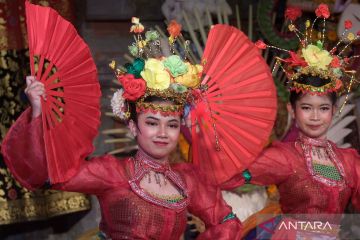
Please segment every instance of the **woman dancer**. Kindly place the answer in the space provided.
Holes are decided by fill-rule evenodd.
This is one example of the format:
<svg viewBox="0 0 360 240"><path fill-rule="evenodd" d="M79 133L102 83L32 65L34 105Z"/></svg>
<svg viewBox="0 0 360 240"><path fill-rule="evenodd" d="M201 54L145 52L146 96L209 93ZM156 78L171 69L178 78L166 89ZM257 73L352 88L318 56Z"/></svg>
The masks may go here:
<svg viewBox="0 0 360 240"><path fill-rule="evenodd" d="M2 144L2 152L9 168L15 177L21 184L30 189L42 188L46 185L54 189L79 192L96 195L100 204L102 217L100 227L105 239L179 239L185 230L188 211L199 217L205 222L206 230L199 235L199 239L239 239L241 235L241 223L232 212L230 207L223 200L219 189L207 183L206 179L190 164L169 165L169 155L175 148L179 137L181 120L184 116L184 107L190 97L191 91L199 85L199 77L197 73L200 67L186 63L177 54L166 58L137 58L134 63L127 66L127 73L118 74L118 78L123 88L115 93L112 102L114 113L127 122L132 133L136 138L139 148L135 156L125 159L118 159L113 156L107 155L94 158L89 161L84 161L79 168L73 167L74 175L65 182L53 184L49 180L47 159L45 155L41 114L41 98L46 99L45 86L33 77L27 77L27 87L25 91L32 107L25 111L12 127ZM171 78L182 78L175 84L169 84ZM138 31L141 25L137 24L134 31ZM183 85L181 79L185 81Z"/></svg>
<svg viewBox="0 0 360 240"><path fill-rule="evenodd" d="M323 39L312 45L309 38L302 41L302 50L295 52L290 52L290 59L278 59L290 80L290 102L287 107L300 131L297 141L287 142L277 142L265 150L250 167L241 174L234 177L223 186L227 188L233 188L244 183L250 183L264 185L276 184L279 190L281 210L285 214L293 215L282 220L278 218L269 222L275 226L274 221L278 224L274 231L273 239L296 239L296 237L309 237L313 239L321 236L331 238L337 235L339 215L343 213L349 201L353 204L355 209L360 210L360 158L355 149L343 149L338 147L332 142L326 139L326 135L336 111L336 95L342 91L347 80L351 87L355 73L347 70L350 59L335 54L336 47L329 51L325 50L323 44ZM311 224L320 219L323 224L316 229L306 229L283 227L290 222L294 223L299 220L309 220ZM316 11L317 17L329 18L329 11L326 5L321 4ZM262 48L266 47L264 43L258 41L257 45ZM269 239L269 232L259 231L258 234L266 234ZM288 10L287 15L291 17L295 13ZM288 28L298 31L293 24ZM326 222L330 225L324 228ZM310 33L310 28L305 30Z"/></svg>

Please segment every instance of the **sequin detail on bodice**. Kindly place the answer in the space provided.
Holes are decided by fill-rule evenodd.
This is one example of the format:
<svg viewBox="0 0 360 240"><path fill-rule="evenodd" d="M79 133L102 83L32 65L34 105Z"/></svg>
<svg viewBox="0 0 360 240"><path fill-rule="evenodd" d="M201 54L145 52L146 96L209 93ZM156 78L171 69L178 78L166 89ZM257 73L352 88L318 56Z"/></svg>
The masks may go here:
<svg viewBox="0 0 360 240"><path fill-rule="evenodd" d="M303 151L303 152L308 170L315 180L319 181L329 186L336 186L342 189L342 188L346 187L345 180L346 178L344 168L341 162L335 152L334 152L332 144L327 140L315 139L307 137L303 135L300 135L297 141L300 145ZM333 164L336 169L331 169L336 171L338 173L338 177L335 179L325 176L323 172L317 171L313 164L311 153L312 147L323 147Z"/></svg>
<svg viewBox="0 0 360 240"><path fill-rule="evenodd" d="M134 175L130 178L129 183L133 191L139 196L143 199L154 204L161 206L178 211L185 209L188 204L188 192L184 182L178 174L173 171L168 163L164 164L161 164L150 158L150 157L140 150L139 150L136 155L132 160L134 163ZM180 191L184 198L177 201L167 201L166 199L158 198L151 194L146 191L140 187L140 182L146 174L148 174L151 170L157 173L161 173L175 185Z"/></svg>

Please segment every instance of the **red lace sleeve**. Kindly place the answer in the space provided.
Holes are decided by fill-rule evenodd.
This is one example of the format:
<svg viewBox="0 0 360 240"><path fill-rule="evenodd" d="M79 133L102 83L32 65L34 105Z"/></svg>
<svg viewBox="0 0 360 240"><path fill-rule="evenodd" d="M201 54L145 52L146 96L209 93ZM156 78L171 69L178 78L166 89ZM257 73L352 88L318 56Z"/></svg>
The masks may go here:
<svg viewBox="0 0 360 240"><path fill-rule="evenodd" d="M124 164L119 163L122 161L110 155L104 155L106 156L97 157L85 162L81 166L75 175L68 181L64 183L57 184L52 186L53 189L66 190L64 191L80 192L90 194L99 195L108 190L115 187L120 187L127 184L127 176Z"/></svg>
<svg viewBox="0 0 360 240"><path fill-rule="evenodd" d="M17 181L25 187L31 190L43 187L49 179L46 158L44 150L44 146L41 117L31 120L31 107L23 113L11 127L2 144L1 149L6 164L9 169ZM83 163L70 180L64 183L53 185L52 188L56 189L93 194L99 194L109 188L126 180L126 174L122 163L121 165L119 160L109 155L100 157L87 161L83 161Z"/></svg>
<svg viewBox="0 0 360 240"><path fill-rule="evenodd" d="M226 204L222 197L221 190L218 188L210 184L202 174L194 167L188 164L181 164L177 166L183 176L184 176L189 193L189 204L188 208L189 212L200 218L206 224L206 231L200 234L197 239L240 239L242 226L238 218L233 215L231 207Z"/></svg>
<svg viewBox="0 0 360 240"><path fill-rule="evenodd" d="M244 184L245 183L249 183L261 185L266 185L277 184L281 182L293 173L291 164L288 160L295 159L296 157L292 151L296 150L291 146L292 143L281 143L275 142L272 146L266 149L260 154L252 165L248 169L241 173L240 173L221 186L224 189L233 189Z"/></svg>
<svg viewBox="0 0 360 240"><path fill-rule="evenodd" d="M355 186L352 194L351 201L352 204L357 211L360 212L360 156L355 149L349 149L351 152L352 157L353 155L354 171L354 186Z"/></svg>
<svg viewBox="0 0 360 240"><path fill-rule="evenodd" d="M43 137L42 136L42 130L41 117L32 120L31 115L31 108L28 108L17 120L12 126L3 141L1 149L6 164L9 169L17 181L26 188L33 190L43 186L48 178L47 166L45 158Z"/></svg>

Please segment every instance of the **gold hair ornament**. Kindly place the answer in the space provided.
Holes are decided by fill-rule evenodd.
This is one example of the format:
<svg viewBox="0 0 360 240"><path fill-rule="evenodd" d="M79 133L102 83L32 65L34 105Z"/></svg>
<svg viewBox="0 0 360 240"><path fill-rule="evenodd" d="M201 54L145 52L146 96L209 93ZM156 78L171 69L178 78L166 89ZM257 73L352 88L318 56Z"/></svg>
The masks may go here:
<svg viewBox="0 0 360 240"><path fill-rule="evenodd" d="M289 30L295 33L299 40L300 49L297 51L290 51L266 44L261 41L255 43L259 49L272 48L283 51L289 54L289 58L285 58L275 57L276 61L273 68L273 73L279 66L289 79L289 89L295 91L321 95L330 92L335 92L339 93L344 89L348 95L355 82L355 72L348 69L351 59L360 57L360 55L349 57L344 56L346 49L355 41L360 39L360 30L356 35L348 31L352 28L352 24L350 20L345 21L345 30L342 34L337 44L329 51L324 48L326 25L326 19L330 17L330 12L327 4L320 4L315 11L316 19L311 23L308 19L305 23L305 32L303 33L295 26L294 22L301 14L301 10L290 7L285 11L285 17L290 20ZM325 80L330 80L330 82L325 82L321 87L315 87L309 84L299 83L300 76L316 76ZM323 18L322 25L322 29L319 35L319 40L314 42L312 34L316 21ZM340 43L344 43L343 47L339 49ZM346 100L349 99L347 95Z"/></svg>

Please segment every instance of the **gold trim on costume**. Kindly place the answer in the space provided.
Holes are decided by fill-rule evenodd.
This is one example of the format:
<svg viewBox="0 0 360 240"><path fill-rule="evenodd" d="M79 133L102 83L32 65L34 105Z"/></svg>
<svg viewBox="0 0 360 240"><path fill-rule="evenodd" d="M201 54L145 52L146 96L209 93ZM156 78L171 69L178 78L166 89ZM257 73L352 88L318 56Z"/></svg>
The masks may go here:
<svg viewBox="0 0 360 240"><path fill-rule="evenodd" d="M91 205L89 198L83 194L70 192L47 191L48 195L42 195L38 197L28 198L24 198L10 201L0 202L0 225L7 224L15 223L19 222L26 221L38 220L47 218L90 209Z"/></svg>
<svg viewBox="0 0 360 240"><path fill-rule="evenodd" d="M183 105L164 105L151 103L145 102L137 102L136 105L136 109L137 111L150 110L163 113L168 113L171 115L175 115L173 114L180 115L181 115L183 111Z"/></svg>
<svg viewBox="0 0 360 240"><path fill-rule="evenodd" d="M332 72L332 71L325 70L325 71L315 67L309 66L305 67L302 67L300 71L292 75L290 79L291 81L291 86L296 89L308 91L312 92L325 93L329 91L334 91L339 89L336 89L336 83L338 79ZM326 84L319 87L311 86L313 85L303 84L296 81L300 76L310 76L315 77L315 76L319 77L323 79L330 79L330 82Z"/></svg>
<svg viewBox="0 0 360 240"><path fill-rule="evenodd" d="M145 95L142 97L143 98L137 101L140 102L147 97L151 96L155 96L164 99L169 99L169 100L179 104L181 105L185 105L187 99L189 94L189 91L188 91L181 93L177 92L174 90L170 88L163 90L154 89L150 88L147 88L146 91Z"/></svg>

